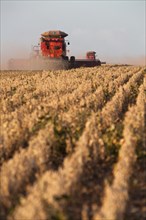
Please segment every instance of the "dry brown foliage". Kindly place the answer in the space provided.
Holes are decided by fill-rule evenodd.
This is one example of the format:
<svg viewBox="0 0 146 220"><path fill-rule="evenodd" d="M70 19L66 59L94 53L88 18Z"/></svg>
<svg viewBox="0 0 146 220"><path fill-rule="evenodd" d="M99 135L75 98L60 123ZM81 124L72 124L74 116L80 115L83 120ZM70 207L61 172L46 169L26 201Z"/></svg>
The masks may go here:
<svg viewBox="0 0 146 220"><path fill-rule="evenodd" d="M136 160L136 153L135 149L142 140L144 131L144 127L142 123L144 116L144 89L143 82L145 70L141 67L127 66L114 66L107 65L99 67L74 69L66 71L7 71L1 72L1 121L0 144L0 181L1 185L0 194L1 199L0 204L1 219L23 219L28 220L32 219L41 220L54 219L58 220L73 219L81 219L85 220L90 219L123 219L128 198L128 192L129 182L133 169L133 164ZM108 183L104 187L105 179Z"/></svg>

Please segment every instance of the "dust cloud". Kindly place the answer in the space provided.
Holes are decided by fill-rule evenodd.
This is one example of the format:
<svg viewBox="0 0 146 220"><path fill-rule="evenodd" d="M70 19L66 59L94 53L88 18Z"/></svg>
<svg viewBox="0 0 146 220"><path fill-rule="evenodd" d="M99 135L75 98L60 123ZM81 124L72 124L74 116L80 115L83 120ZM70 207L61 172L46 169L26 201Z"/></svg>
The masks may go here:
<svg viewBox="0 0 146 220"><path fill-rule="evenodd" d="M0 63L0 70L6 70L10 69L9 67L9 63L10 59L14 59L13 63L17 64L17 62L20 70L22 66L22 70L27 69L29 69L31 53L31 50L29 54L26 50L22 51L23 50L19 51L16 52L15 51L13 55L12 52L8 54L4 54L3 56L2 52ZM108 64L123 64L141 66L146 66L146 56L132 57L113 57L109 57L105 55L103 57L103 55L99 57L96 58L99 59L102 61L104 61ZM76 59L86 59L86 56L87 55L79 53L81 54L75 55ZM37 67L38 69L38 66L41 64L38 64ZM33 62L35 63L35 59ZM34 67L33 69L35 69ZM37 63L37 60L36 61Z"/></svg>
<svg viewBox="0 0 146 220"><path fill-rule="evenodd" d="M9 68L9 61L12 59L17 59L15 60L20 59L29 59L31 52L30 50L26 51L28 50L24 48L25 49L20 49L18 50L17 48L17 51L14 44L11 48L11 50L1 50L0 66L0 70L8 70Z"/></svg>

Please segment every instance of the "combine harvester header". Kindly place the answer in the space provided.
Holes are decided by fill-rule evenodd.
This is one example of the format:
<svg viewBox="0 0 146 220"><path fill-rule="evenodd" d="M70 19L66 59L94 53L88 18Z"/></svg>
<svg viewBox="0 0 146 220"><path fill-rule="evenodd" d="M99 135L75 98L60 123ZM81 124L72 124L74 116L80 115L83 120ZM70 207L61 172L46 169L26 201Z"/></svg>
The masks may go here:
<svg viewBox="0 0 146 220"><path fill-rule="evenodd" d="M32 51L32 52L29 59L10 59L8 65L9 69L12 70L53 70L66 69L84 67L89 67L100 66L101 64L105 64L105 62L102 62L98 59L96 59L96 53L95 51L91 51L87 52L86 57L86 59L75 59L75 56L71 56L70 59L67 55L67 44L69 45L69 41L68 44L65 40L65 38L69 35L59 30L53 30L55 31L50 31L42 33L41 35L40 42L37 46L33 46Z"/></svg>

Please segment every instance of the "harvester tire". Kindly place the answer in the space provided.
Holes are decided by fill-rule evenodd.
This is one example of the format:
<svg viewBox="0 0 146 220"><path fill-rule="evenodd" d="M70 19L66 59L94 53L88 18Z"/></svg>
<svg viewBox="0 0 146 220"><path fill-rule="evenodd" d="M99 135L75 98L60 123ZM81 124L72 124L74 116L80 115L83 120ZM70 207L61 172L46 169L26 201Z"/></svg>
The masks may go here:
<svg viewBox="0 0 146 220"><path fill-rule="evenodd" d="M65 55L64 60L68 61L69 59L67 55L66 57Z"/></svg>
<svg viewBox="0 0 146 220"><path fill-rule="evenodd" d="M73 63L75 62L75 57L73 56L70 57L70 62Z"/></svg>

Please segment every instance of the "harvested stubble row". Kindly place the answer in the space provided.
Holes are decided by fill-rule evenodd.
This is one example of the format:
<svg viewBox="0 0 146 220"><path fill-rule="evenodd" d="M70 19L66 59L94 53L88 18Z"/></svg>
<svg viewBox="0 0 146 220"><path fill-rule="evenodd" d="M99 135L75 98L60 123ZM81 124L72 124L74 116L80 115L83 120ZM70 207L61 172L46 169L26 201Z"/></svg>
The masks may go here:
<svg viewBox="0 0 146 220"><path fill-rule="evenodd" d="M60 111L66 111L72 107L70 106L79 106L88 108L92 108L92 110L97 111L99 107L102 107L105 103L116 91L119 86L124 84L134 74L131 72L125 73L124 75L115 73L116 74L111 73L103 77L100 71L96 72L91 75L88 72L77 77L77 73L72 76L70 80L70 76L65 74L61 76L56 79L54 75L46 73L42 76L42 81L39 85L37 74L34 75L29 84L27 80L27 86L22 87L23 90L17 89L18 91L14 94L12 93L8 99L10 99L8 106L11 105L12 108L10 112L8 108L5 103L5 99L2 100L2 111L1 118L2 128L1 135L0 152L1 158L0 163L10 158L18 148L23 147L27 147L29 138L33 135L32 128L35 127L41 117L50 114L50 115L59 114ZM16 99L21 100L21 105L19 102L19 109L18 106ZM94 83L94 75L97 80ZM26 98L20 99L21 95ZM72 79L74 75L75 80ZM46 87L44 85L46 80ZM24 94L26 90L28 93ZM95 102L97 98L98 102ZM22 76L20 79L23 80ZM34 83L32 79L36 82ZM15 109L12 111L13 107Z"/></svg>
<svg viewBox="0 0 146 220"><path fill-rule="evenodd" d="M75 151L71 157L67 157L64 161L63 166L57 173L47 172L43 175L29 192L28 197L22 199L21 206L17 207L14 213L15 219L23 218L28 219L44 219L51 218L52 215L58 214L58 212L54 213L55 211L50 212L49 205L55 209L61 208L59 202L53 197L59 198L63 195L67 193L68 195L71 191L71 188L76 184L83 170L84 165L90 158L90 151L97 153L95 157L100 158L103 153L102 151L103 147L100 143L99 135L97 130L98 122L96 114L93 114L86 124L86 128L75 147ZM123 107L125 112L128 105L126 104L128 95L132 95L133 83L138 87L139 82L140 83L143 76L142 71L134 75L124 88L124 91L120 97L121 103L119 110L119 114L115 114L116 108L112 108L111 112L114 113L110 115L110 123L111 121L115 122L121 114ZM110 106L117 106L118 97L116 94L110 102L112 105L106 104ZM108 112L106 105L102 112ZM136 97L136 93L132 98L132 104ZM102 121L106 120L105 121L106 126L108 126L106 119L102 118ZM121 94L121 87L118 92ZM103 118L105 113L101 113ZM31 210L31 213L26 211L27 210Z"/></svg>

